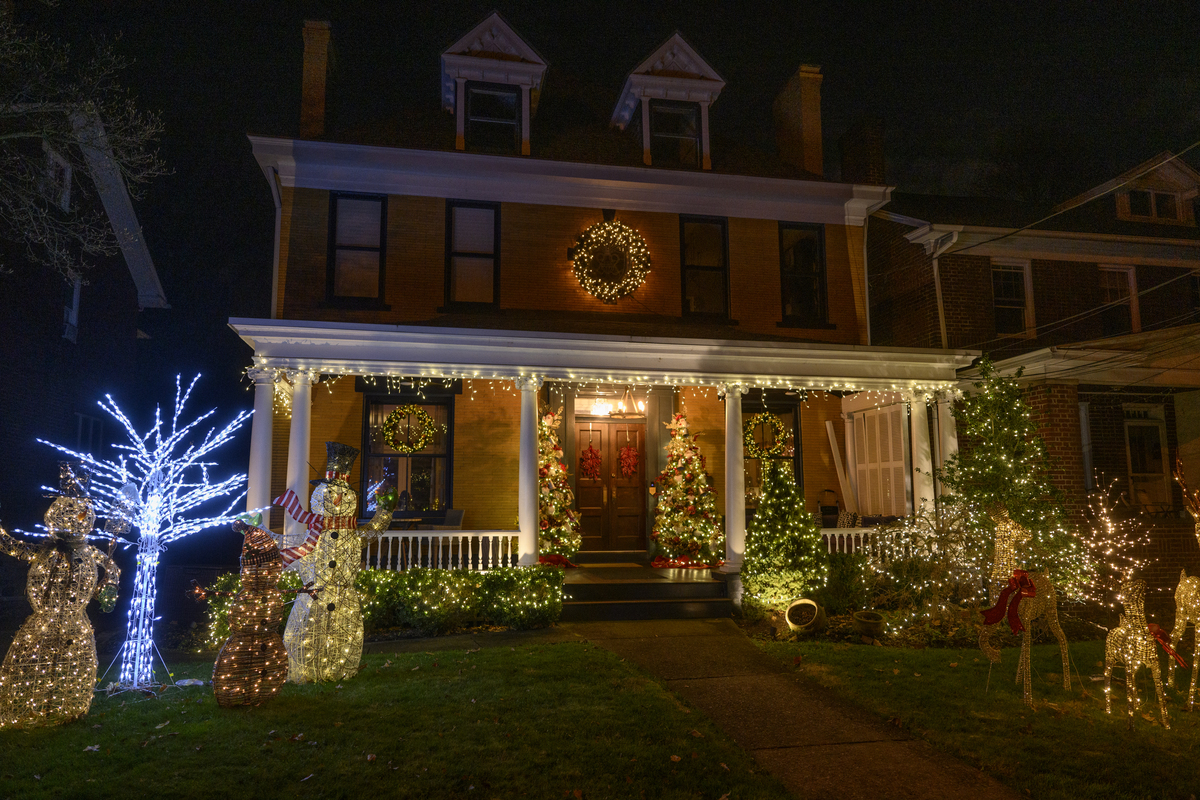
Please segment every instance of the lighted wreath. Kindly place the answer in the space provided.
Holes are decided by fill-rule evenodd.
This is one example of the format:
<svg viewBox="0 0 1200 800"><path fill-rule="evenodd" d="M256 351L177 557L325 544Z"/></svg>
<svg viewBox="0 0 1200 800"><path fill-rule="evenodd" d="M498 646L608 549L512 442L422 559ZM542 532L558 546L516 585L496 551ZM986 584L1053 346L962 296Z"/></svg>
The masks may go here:
<svg viewBox="0 0 1200 800"><path fill-rule="evenodd" d="M593 225L584 230L570 254L575 275L583 289L604 303L613 304L620 298L632 293L642 285L650 271L651 259L644 239L637 231L616 220L608 220Z"/></svg>
<svg viewBox="0 0 1200 800"><path fill-rule="evenodd" d="M420 451L430 444L440 427L425 410L415 405L404 405L396 408L386 417L380 429L384 442L397 451L403 453L412 453Z"/></svg>
<svg viewBox="0 0 1200 800"><path fill-rule="evenodd" d="M743 432L743 438L747 453L749 457L758 459L777 455L783 451L785 443L785 431L783 423L777 415L767 412L763 412L755 415L745 422ZM767 424L772 428L773 444L763 447L754 440L754 431L760 424Z"/></svg>

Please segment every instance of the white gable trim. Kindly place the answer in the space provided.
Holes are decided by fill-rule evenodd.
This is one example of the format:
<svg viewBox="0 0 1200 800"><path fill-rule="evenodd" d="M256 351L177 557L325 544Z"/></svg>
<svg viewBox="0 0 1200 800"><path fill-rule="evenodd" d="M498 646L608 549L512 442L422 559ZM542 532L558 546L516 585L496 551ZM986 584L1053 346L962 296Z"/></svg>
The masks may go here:
<svg viewBox="0 0 1200 800"><path fill-rule="evenodd" d="M623 130L628 125L642 98L669 99L712 104L726 84L723 79L677 31L629 74L615 108L610 124Z"/></svg>
<svg viewBox="0 0 1200 800"><path fill-rule="evenodd" d="M715 174L710 172L623 167L444 151L419 150L249 136L255 157L267 175L277 175L280 186L501 202L515 202L590 208L607 208L861 226L866 216L889 200L891 187Z"/></svg>
<svg viewBox="0 0 1200 800"><path fill-rule="evenodd" d="M455 111L456 79L483 81L519 85L539 90L548 64L496 11L442 53L442 96L443 108L448 111Z"/></svg>

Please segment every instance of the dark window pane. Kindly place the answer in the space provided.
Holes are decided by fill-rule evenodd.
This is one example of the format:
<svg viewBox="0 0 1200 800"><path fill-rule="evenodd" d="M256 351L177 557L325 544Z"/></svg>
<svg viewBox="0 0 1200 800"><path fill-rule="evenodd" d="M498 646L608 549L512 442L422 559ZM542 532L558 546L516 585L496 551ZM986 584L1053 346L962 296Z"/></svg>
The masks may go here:
<svg viewBox="0 0 1200 800"><path fill-rule="evenodd" d="M468 145L475 149L496 152L514 152L518 141L517 137L518 127L514 124L471 121L468 125L467 138Z"/></svg>
<svg viewBox="0 0 1200 800"><path fill-rule="evenodd" d="M997 334L1019 334L1026 330L1025 272L1019 269L997 268L992 271L994 300L994 312Z"/></svg>
<svg viewBox="0 0 1200 800"><path fill-rule="evenodd" d="M517 91L471 88L468 91L468 100L467 113L469 118L473 120L516 122L518 118L518 96Z"/></svg>
<svg viewBox="0 0 1200 800"><path fill-rule="evenodd" d="M495 245L495 211L491 208L480 208L457 206L452 208L452 250L457 253L470 253L493 254Z"/></svg>
<svg viewBox="0 0 1200 800"><path fill-rule="evenodd" d="M996 329L997 334L1017 334L1024 333L1026 329L1025 320L1025 313L1023 308L1010 308L997 305L994 310Z"/></svg>
<svg viewBox="0 0 1200 800"><path fill-rule="evenodd" d="M690 138L697 138L699 134L699 118L698 109L695 105L681 106L662 106L652 103L651 112L651 135Z"/></svg>
<svg viewBox="0 0 1200 800"><path fill-rule="evenodd" d="M1102 336L1114 336L1132 332L1132 316L1128 303L1105 309L1100 315L1101 325Z"/></svg>
<svg viewBox="0 0 1200 800"><path fill-rule="evenodd" d="M1152 215L1151 204L1151 196L1149 191L1131 190L1129 194L1130 214L1136 216L1144 216L1148 217Z"/></svg>
<svg viewBox="0 0 1200 800"><path fill-rule="evenodd" d="M1129 273L1124 270L1101 269L1100 274L1100 283L1103 302L1110 303L1129 298L1130 293L1129 282Z"/></svg>
<svg viewBox="0 0 1200 800"><path fill-rule="evenodd" d="M684 308L688 313L725 315L726 311L725 293L726 295L725 271L688 269L685 276L685 287Z"/></svg>
<svg viewBox="0 0 1200 800"><path fill-rule="evenodd" d="M714 222L684 222L684 250L683 259L686 266L700 266L723 267L725 263L724 225Z"/></svg>
<svg viewBox="0 0 1200 800"><path fill-rule="evenodd" d="M781 288L783 295L783 315L788 318L824 322L826 314L825 289L825 269L819 231L811 228L781 227L780 235L781 257Z"/></svg>
<svg viewBox="0 0 1200 800"><path fill-rule="evenodd" d="M1160 475L1164 473L1164 467L1161 443L1161 428L1157 425L1127 425L1131 471L1135 475L1155 474Z"/></svg>
<svg viewBox="0 0 1200 800"><path fill-rule="evenodd" d="M651 159L654 164L678 164L688 166L698 166L700 157L700 136L699 105L694 103L671 103L660 101L650 101L650 131Z"/></svg>
<svg viewBox="0 0 1200 800"><path fill-rule="evenodd" d="M379 286L379 273L380 253L376 250L338 250L335 254L334 277L334 295L341 297L373 298L378 296Z"/></svg>
<svg viewBox="0 0 1200 800"><path fill-rule="evenodd" d="M451 259L451 281L452 301L459 302L490 303L494 302L494 275L495 263L492 258L477 258L456 256Z"/></svg>
<svg viewBox="0 0 1200 800"><path fill-rule="evenodd" d="M380 247L381 201L337 197L336 218L337 222L336 245L347 246Z"/></svg>
<svg viewBox="0 0 1200 800"><path fill-rule="evenodd" d="M1156 193L1155 198L1155 209L1157 217L1167 219L1178 219L1178 214L1176 198L1173 194Z"/></svg>
<svg viewBox="0 0 1200 800"><path fill-rule="evenodd" d="M379 403L372 405L369 422L371 436L370 443L371 452L379 454L393 454L398 453L383 438L381 427L389 414L401 404ZM446 427L448 419L448 410L446 406L429 404L419 406L432 418L436 427L434 435L429 444L418 453L422 454L446 454ZM406 420L401 423L402 429L407 427L410 421Z"/></svg>

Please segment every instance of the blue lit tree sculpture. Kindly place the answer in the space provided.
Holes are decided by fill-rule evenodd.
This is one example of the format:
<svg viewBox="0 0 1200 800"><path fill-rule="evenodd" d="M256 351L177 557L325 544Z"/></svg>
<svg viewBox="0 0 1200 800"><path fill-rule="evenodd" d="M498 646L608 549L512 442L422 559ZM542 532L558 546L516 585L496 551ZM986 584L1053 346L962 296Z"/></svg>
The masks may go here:
<svg viewBox="0 0 1200 800"><path fill-rule="evenodd" d="M92 490L97 516L122 519L138 530L136 571L125 641L120 652L121 664L118 685L121 689L140 689L155 685L153 663L155 648L152 638L156 596L156 572L160 556L170 543L210 527L228 525L235 521L234 508L244 496L245 474L237 474L216 482L208 474L215 462L204 460L209 453L230 441L251 413L242 411L222 429L213 428L201 436L196 428L216 413L215 408L187 423L180 423L182 411L200 375L196 376L184 391L177 375L174 409L169 423L163 420L161 410L156 407L154 423L147 433L141 435L109 395L97 404L123 427L129 443L112 445L122 454L115 460L102 460L50 442L42 442L81 461L93 475ZM236 495L225 511L212 517L193 515L211 500ZM127 539L121 542L127 548L135 543Z"/></svg>

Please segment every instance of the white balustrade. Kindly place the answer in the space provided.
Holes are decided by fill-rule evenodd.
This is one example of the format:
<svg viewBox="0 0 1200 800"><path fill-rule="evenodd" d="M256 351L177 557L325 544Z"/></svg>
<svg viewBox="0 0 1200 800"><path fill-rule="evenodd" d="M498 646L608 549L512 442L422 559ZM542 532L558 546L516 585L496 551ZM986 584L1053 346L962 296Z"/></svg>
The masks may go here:
<svg viewBox="0 0 1200 800"><path fill-rule="evenodd" d="M874 529L868 528L822 528L821 534L829 553L848 553L865 552L868 546L870 533Z"/></svg>
<svg viewBox="0 0 1200 800"><path fill-rule="evenodd" d="M415 568L428 568L482 571L508 566L517 566L519 557L519 537L516 531L446 531L412 530L408 531L388 531L367 541L364 557L364 565L369 568L396 570Z"/></svg>

